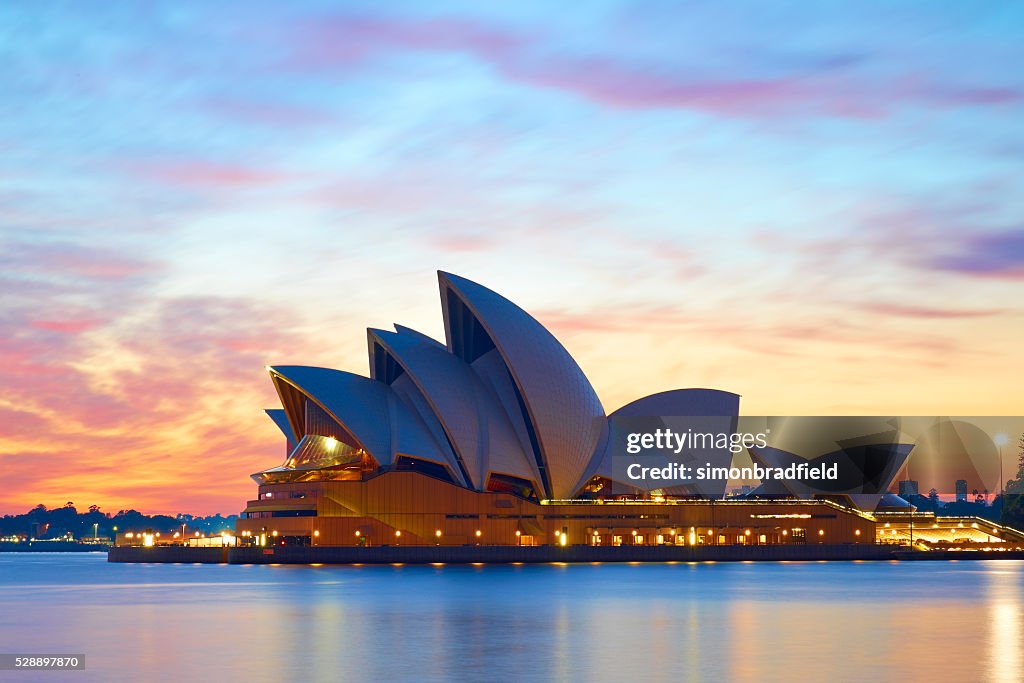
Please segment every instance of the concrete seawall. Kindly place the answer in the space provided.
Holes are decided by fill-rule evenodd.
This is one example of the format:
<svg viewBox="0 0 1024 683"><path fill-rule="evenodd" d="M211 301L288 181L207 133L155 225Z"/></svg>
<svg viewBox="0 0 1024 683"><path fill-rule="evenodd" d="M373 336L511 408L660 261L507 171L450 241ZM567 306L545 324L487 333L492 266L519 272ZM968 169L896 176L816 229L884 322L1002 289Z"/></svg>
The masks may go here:
<svg viewBox="0 0 1024 683"><path fill-rule="evenodd" d="M648 546L640 547L545 546L525 547L501 546L387 546L365 547L279 547L271 549L255 548L112 547L107 555L110 562L269 564L369 564L486 563L617 562L800 561L1024 559L1024 551L988 552L966 551L914 551L896 546L852 544L847 545L739 546L701 547Z"/></svg>
<svg viewBox="0 0 1024 683"><path fill-rule="evenodd" d="M179 546L145 547L114 546L109 549L107 562L149 563L192 563L213 564L230 563L229 552L232 548L191 548Z"/></svg>

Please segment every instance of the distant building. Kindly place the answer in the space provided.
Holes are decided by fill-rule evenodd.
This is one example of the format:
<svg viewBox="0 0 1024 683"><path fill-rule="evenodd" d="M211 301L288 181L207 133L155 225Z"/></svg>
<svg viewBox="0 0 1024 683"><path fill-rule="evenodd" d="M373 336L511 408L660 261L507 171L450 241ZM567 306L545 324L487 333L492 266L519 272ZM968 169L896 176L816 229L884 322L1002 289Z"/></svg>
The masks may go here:
<svg viewBox="0 0 1024 683"><path fill-rule="evenodd" d="M899 497L906 499L911 496L919 496L919 484L917 480L909 480L899 481Z"/></svg>
<svg viewBox="0 0 1024 683"><path fill-rule="evenodd" d="M956 481L955 488L956 493L955 502L966 502L968 493L967 481L961 479Z"/></svg>

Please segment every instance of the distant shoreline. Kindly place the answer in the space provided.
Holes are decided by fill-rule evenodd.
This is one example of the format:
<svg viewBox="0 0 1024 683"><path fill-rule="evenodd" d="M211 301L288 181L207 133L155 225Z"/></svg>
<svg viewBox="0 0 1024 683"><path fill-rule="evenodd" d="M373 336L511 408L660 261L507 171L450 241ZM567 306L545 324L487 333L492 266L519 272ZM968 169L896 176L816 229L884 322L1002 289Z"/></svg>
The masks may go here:
<svg viewBox="0 0 1024 683"><path fill-rule="evenodd" d="M24 541L22 542L0 542L0 553L57 553L80 552L106 552L110 549L107 543L84 543L72 541Z"/></svg>

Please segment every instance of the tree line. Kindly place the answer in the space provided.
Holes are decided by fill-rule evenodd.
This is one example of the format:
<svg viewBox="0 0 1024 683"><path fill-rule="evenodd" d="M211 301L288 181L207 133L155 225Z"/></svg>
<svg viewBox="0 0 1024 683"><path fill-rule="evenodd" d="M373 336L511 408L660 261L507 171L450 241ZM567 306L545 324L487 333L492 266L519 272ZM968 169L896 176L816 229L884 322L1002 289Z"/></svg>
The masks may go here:
<svg viewBox="0 0 1024 683"><path fill-rule="evenodd" d="M204 517L187 514L167 515L147 515L132 509L121 510L113 514L101 511L99 506L91 504L86 512L80 512L70 500L64 506L50 509L41 503L22 515L4 515L0 520L0 537L18 536L27 539L59 539L71 537L75 539L108 538L119 532L151 530L155 532L168 533L181 532L184 524L185 534L216 534L226 530L233 530L238 515L223 516L219 514Z"/></svg>

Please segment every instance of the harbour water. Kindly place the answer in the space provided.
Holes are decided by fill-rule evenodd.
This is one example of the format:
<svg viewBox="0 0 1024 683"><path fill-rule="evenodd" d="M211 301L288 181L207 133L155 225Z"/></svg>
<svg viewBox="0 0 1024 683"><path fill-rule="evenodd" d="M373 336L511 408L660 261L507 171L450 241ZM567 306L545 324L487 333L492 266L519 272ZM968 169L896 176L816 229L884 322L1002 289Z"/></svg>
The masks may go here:
<svg viewBox="0 0 1024 683"><path fill-rule="evenodd" d="M822 680L923 681L972 680L1021 682L1024 671L1024 561L724 563L435 566L316 566L149 564L108 564L103 554L0 554L0 653L84 653L85 671L0 673L0 680L145 681L480 680L714 680L727 681Z"/></svg>

